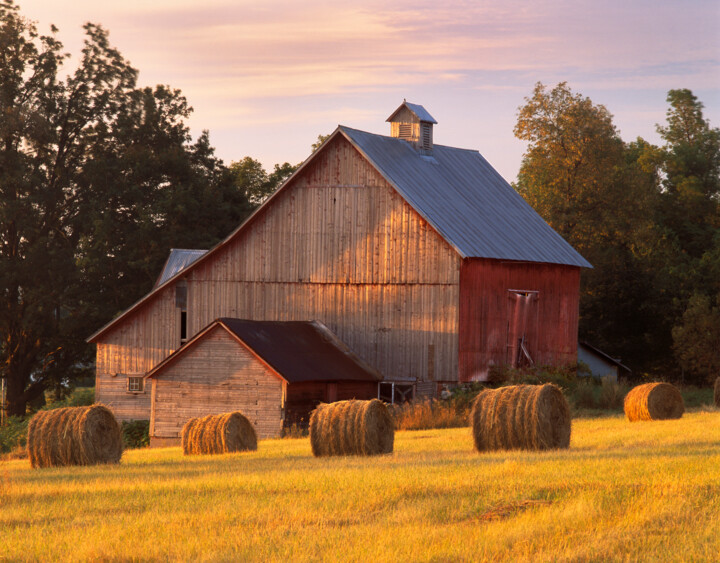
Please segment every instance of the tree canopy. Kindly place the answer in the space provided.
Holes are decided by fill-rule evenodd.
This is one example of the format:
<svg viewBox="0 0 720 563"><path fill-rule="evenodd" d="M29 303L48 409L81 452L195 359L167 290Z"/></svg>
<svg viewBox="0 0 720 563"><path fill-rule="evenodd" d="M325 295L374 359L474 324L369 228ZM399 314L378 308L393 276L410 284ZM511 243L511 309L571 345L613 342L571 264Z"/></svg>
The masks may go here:
<svg viewBox="0 0 720 563"><path fill-rule="evenodd" d="M666 144L658 148L641 139L627 143L622 141L607 109L572 91L564 82L551 89L539 83L519 111L514 134L528 143L515 187L538 212L595 266L582 274L580 335L640 370L670 376L678 374L680 367L693 366L688 372L698 382L718 375L709 361L688 359L698 353L698 345L688 348L689 336L698 326L713 327L715 311L710 302L718 292L720 268L719 230L720 134L702 116L702 105L689 90L671 90L668 95L667 125L657 127ZM706 343L717 342L717 335L702 340Z"/></svg>
<svg viewBox="0 0 720 563"><path fill-rule="evenodd" d="M214 155L206 132L193 142L184 121L192 110L180 92L166 86L138 88L137 73L110 44L105 29L87 23L85 45L76 69L63 78L62 68L68 57L52 29L49 35L40 35L34 24L22 17L12 0L0 4L0 154L0 375L7 381L7 413L23 416L28 402L38 397L48 386L61 386L91 363L90 349L83 339L151 288L170 247L207 248L217 242L240 223L253 208L246 194L236 188L232 174Z"/></svg>

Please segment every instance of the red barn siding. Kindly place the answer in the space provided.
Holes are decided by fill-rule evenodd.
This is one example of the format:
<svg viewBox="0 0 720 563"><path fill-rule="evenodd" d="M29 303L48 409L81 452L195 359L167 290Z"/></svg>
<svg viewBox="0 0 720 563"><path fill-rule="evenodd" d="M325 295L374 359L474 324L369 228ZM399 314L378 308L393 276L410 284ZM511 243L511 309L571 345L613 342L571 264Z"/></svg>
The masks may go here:
<svg viewBox="0 0 720 563"><path fill-rule="evenodd" d="M459 341L459 382L486 380L490 366L508 364L508 335L511 319L511 297L508 290L537 291L536 309L527 322L528 350L536 365L569 365L577 362L577 345L580 269L574 266L478 259L464 259L460 274Z"/></svg>

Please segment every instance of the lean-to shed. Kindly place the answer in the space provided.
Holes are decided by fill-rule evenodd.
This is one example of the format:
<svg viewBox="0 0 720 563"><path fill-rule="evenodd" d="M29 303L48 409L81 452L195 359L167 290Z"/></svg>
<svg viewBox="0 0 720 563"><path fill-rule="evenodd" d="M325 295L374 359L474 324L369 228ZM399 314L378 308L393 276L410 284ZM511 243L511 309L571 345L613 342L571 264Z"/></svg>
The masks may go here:
<svg viewBox="0 0 720 563"><path fill-rule="evenodd" d="M147 389L141 389L142 377L215 319L227 316L262 321L321 321L365 362L386 377L382 389L395 383L405 396L435 394L442 385L487 378L493 366L529 363L563 365L576 363L580 269L590 265L523 200L477 151L435 144L435 119L420 105L405 102L390 116L391 137L340 126L260 208L222 242L175 274L90 338L97 344L97 399L111 405L122 420L151 411Z"/></svg>
<svg viewBox="0 0 720 563"><path fill-rule="evenodd" d="M348 399L369 399L377 396L377 385L383 376L359 358L319 321L303 322L259 321L223 318L213 322L148 373L147 378L151 390L150 445L174 445L178 443L182 427L189 418L235 411L242 411L253 425L259 438L279 437L284 424L307 423L310 411L319 403Z"/></svg>

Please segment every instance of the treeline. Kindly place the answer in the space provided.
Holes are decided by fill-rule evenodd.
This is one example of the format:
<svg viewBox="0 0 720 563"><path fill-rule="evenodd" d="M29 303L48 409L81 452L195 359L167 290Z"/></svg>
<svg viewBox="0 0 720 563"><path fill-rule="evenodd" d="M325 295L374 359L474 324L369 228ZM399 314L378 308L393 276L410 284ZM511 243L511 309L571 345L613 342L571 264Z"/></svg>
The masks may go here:
<svg viewBox="0 0 720 563"><path fill-rule="evenodd" d="M0 374L6 386L7 415L24 415L27 403L39 398L48 387L61 395L75 378L92 371L93 356L84 339L151 289L171 248L210 248L240 224L259 203L293 172L295 166L285 163L267 173L258 161L246 158L227 167L215 156L206 131L194 141L185 122L192 110L180 91L164 86L138 87L136 70L109 44L107 31L87 23L85 44L76 70L65 77L62 68L68 56L54 34L40 35L33 23L23 18L14 3L0 3L0 240Z"/></svg>
<svg viewBox="0 0 720 563"><path fill-rule="evenodd" d="M539 83L520 109L514 135L528 143L515 188L566 239L595 266L582 274L580 337L621 359L639 375L645 374L704 385L720 375L720 131L703 118L703 104L687 89L670 90L666 123L656 127L664 143L657 147L640 138L628 143L622 140L607 109L574 92L563 82L551 90Z"/></svg>

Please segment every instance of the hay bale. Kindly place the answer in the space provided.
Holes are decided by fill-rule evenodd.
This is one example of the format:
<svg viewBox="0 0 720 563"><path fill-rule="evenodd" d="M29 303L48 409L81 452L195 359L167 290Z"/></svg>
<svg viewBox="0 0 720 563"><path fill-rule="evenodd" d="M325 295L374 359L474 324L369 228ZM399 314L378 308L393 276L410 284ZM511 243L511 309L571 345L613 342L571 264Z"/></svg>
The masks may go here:
<svg viewBox="0 0 720 563"><path fill-rule="evenodd" d="M720 407L720 377L719 377L715 379L714 390L714 403L716 407Z"/></svg>
<svg viewBox="0 0 720 563"><path fill-rule="evenodd" d="M311 414L309 427L311 447L314 456L365 455L375 455L393 452L394 432L392 420L384 403L376 398L369 401L351 400L319 405Z"/></svg>
<svg viewBox="0 0 720 563"><path fill-rule="evenodd" d="M543 385L521 385L483 390L475 399L470 417L475 449L479 451L506 449L545 450L569 447L571 428L571 418L568 404L561 390L553 384Z"/></svg>
<svg viewBox="0 0 720 563"><path fill-rule="evenodd" d="M120 426L111 411L103 405L95 405L87 407L66 407L37 413L29 423L27 443L28 455L32 468L75 465L92 465L106 463L118 463L122 455L122 436Z"/></svg>
<svg viewBox="0 0 720 563"><path fill-rule="evenodd" d="M656 382L637 386L630 390L624 401L624 411L629 421L677 419L681 417L684 412L684 402L678 388L668 383Z"/></svg>
<svg viewBox="0 0 720 563"><path fill-rule="evenodd" d="M185 455L219 454L243 451L257 450L257 438L255 430L251 422L240 412L236 412L211 415L200 418L193 418L187 421L181 430L181 444Z"/></svg>
<svg viewBox="0 0 720 563"><path fill-rule="evenodd" d="M181 431L181 445L184 455L189 455L191 452L191 437L190 437L194 427L199 419L197 418L193 418L188 421L184 425Z"/></svg>

